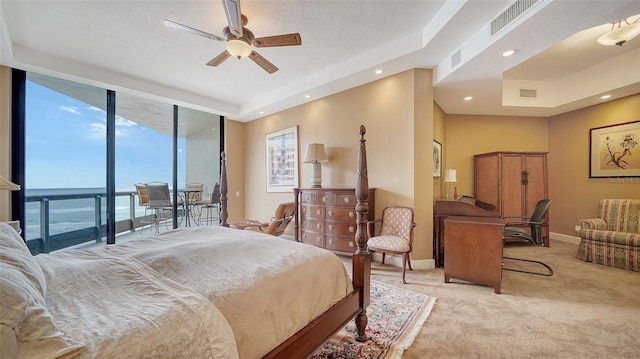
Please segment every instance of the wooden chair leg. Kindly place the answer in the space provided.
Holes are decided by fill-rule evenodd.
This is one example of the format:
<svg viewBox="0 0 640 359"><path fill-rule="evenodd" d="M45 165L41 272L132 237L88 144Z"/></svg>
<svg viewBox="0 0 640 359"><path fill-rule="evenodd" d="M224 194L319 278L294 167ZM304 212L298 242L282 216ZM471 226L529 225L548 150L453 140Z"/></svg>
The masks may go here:
<svg viewBox="0 0 640 359"><path fill-rule="evenodd" d="M382 254L382 260L381 264L384 264L385 262L385 258L386 254L384 251Z"/></svg>
<svg viewBox="0 0 640 359"><path fill-rule="evenodd" d="M403 284L407 284L405 279L406 269L407 261L408 257L406 253L404 254L403 255L402 275L402 282Z"/></svg>
<svg viewBox="0 0 640 359"><path fill-rule="evenodd" d="M408 264L409 269L413 271L410 258L410 254L408 253L404 253L403 256L406 256L406 260Z"/></svg>

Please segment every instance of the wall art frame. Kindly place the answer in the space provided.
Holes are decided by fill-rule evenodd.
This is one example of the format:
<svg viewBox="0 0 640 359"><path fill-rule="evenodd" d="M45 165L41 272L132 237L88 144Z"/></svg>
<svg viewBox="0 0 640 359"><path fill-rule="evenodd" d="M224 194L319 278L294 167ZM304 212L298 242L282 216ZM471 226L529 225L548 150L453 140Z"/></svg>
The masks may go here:
<svg viewBox="0 0 640 359"><path fill-rule="evenodd" d="M629 122L604 126L590 129L590 137L589 141L590 145L589 176L591 178L628 177L640 177L640 146L637 145L640 140L640 120Z"/></svg>
<svg viewBox="0 0 640 359"><path fill-rule="evenodd" d="M292 192L293 188L298 187L299 174L298 165L298 126L293 126L282 130L266 134L265 142L266 148L266 170L267 192Z"/></svg>
<svg viewBox="0 0 640 359"><path fill-rule="evenodd" d="M433 140L433 177L439 178L442 174L442 145L439 141Z"/></svg>

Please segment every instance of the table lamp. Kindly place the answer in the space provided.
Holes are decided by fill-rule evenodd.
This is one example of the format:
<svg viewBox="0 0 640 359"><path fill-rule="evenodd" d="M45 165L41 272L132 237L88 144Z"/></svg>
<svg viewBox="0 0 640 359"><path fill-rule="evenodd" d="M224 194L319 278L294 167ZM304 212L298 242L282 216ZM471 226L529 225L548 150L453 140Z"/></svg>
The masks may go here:
<svg viewBox="0 0 640 359"><path fill-rule="evenodd" d="M329 162L325 149L324 144L316 143L311 144L307 145L307 149L306 156L303 162L306 163L312 163L312 173L311 188L321 188L321 184L322 180L321 175L321 162Z"/></svg>
<svg viewBox="0 0 640 359"><path fill-rule="evenodd" d="M456 170L454 169L446 169L445 172L444 182L449 184L448 185L448 191L446 196L447 200L452 198L451 191L451 183L455 183L457 182L456 175Z"/></svg>
<svg viewBox="0 0 640 359"><path fill-rule="evenodd" d="M5 179L4 177L0 176L0 190L9 190L14 191L19 190L21 189L20 185L18 185L12 182Z"/></svg>

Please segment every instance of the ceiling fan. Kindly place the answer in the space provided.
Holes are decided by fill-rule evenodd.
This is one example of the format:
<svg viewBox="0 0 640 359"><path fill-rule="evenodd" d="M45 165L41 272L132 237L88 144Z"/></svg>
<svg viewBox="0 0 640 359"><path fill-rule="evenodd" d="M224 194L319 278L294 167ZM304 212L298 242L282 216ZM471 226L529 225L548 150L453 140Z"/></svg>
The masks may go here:
<svg viewBox="0 0 640 359"><path fill-rule="evenodd" d="M229 26L223 28L223 37L218 36L166 19L164 21L165 26L171 27L183 30L221 42L226 42L226 50L208 62L207 65L212 66L218 66L228 58L234 56L240 59L244 57L248 57L270 74L278 71L278 68L262 56L252 49L252 46L260 48L265 47L290 46L301 45L302 41L299 33L295 33L263 37L256 38L250 30L244 27L248 23L247 17L241 14L240 5L240 0L222 0Z"/></svg>

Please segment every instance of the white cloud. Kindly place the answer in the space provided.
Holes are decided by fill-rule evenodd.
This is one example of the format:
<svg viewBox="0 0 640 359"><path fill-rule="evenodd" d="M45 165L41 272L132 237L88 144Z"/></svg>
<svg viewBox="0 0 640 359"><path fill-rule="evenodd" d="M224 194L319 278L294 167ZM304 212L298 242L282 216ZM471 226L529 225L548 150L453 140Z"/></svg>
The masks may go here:
<svg viewBox="0 0 640 359"><path fill-rule="evenodd" d="M102 109L94 106L89 106L91 107L87 107L87 109L92 111L99 112L106 112Z"/></svg>
<svg viewBox="0 0 640 359"><path fill-rule="evenodd" d="M100 139L104 139L106 136L106 124L104 123L92 122L94 123L90 123L90 127L88 135L89 138ZM116 127L115 136L120 137L128 136L130 132L126 128L124 129Z"/></svg>
<svg viewBox="0 0 640 359"><path fill-rule="evenodd" d="M75 106L59 106L59 109L78 115L81 115L81 112L79 112L77 107Z"/></svg>
<svg viewBox="0 0 640 359"><path fill-rule="evenodd" d="M133 127L137 125L138 124L134 122L122 117L118 116L116 116L116 126L129 127Z"/></svg>

